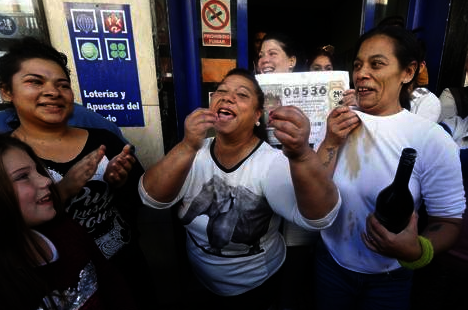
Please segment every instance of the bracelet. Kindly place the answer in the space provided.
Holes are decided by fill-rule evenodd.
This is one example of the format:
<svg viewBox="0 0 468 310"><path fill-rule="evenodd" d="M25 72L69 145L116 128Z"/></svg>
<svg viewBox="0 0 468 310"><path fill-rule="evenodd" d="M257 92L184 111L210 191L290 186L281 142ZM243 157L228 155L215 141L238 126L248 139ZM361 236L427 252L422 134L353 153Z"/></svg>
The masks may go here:
<svg viewBox="0 0 468 310"><path fill-rule="evenodd" d="M414 270L415 269L421 268L427 265L431 262L432 259L434 254L434 250L432 244L430 240L422 236L418 236L418 240L420 244L422 249L422 253L421 257L417 260L412 262L407 262L399 260L398 261L402 267L403 267Z"/></svg>

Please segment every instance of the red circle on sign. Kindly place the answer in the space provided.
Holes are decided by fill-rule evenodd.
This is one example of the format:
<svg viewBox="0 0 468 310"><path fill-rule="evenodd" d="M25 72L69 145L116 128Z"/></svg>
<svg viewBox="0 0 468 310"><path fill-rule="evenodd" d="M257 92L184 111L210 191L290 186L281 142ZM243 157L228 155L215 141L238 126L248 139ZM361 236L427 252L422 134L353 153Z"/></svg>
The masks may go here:
<svg viewBox="0 0 468 310"><path fill-rule="evenodd" d="M216 0L211 0L213 1L208 1L203 7L202 12L202 16L203 20L207 27L208 27L214 30L220 30L226 27L229 21L230 16L229 15L229 11L225 4L221 2ZM209 6L213 4L215 4L221 7L224 12L226 17L224 21L218 16L216 16L216 12ZM212 13L214 17L212 20L216 18L217 19L221 22L221 25L217 26L213 25L207 18L207 15L208 11Z"/></svg>

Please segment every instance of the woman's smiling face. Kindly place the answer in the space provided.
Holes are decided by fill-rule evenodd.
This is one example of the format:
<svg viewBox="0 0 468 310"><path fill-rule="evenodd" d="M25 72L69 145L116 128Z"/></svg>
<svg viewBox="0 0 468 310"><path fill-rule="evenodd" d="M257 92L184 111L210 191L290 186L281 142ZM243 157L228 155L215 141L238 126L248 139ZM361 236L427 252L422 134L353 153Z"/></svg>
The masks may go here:
<svg viewBox="0 0 468 310"><path fill-rule="evenodd" d="M212 96L210 105L210 109L216 113L218 117L214 127L217 133L224 134L230 134L234 133L243 134L251 134L256 123L261 116L261 112L253 83L246 78L240 75L230 75L224 79Z"/></svg>
<svg viewBox="0 0 468 310"><path fill-rule="evenodd" d="M396 113L402 109L399 100L399 96L403 83L410 82L415 72L414 67L402 68L395 54L395 41L391 38L385 35L376 35L364 41L360 47L354 63L353 80L357 94L358 104L361 109L369 114L378 115L390 115Z"/></svg>
<svg viewBox="0 0 468 310"><path fill-rule="evenodd" d="M288 56L281 46L279 42L273 39L263 41L259 55L258 66L260 73L283 73L292 72L295 66L296 62L296 58Z"/></svg>
<svg viewBox="0 0 468 310"><path fill-rule="evenodd" d="M10 178L17 196L21 211L26 225L32 227L41 224L50 220L55 216L56 212L51 197L51 193L49 188L52 182L50 178L42 175L37 171L35 161L25 152L17 148L11 148L5 152L2 158L3 164Z"/></svg>
<svg viewBox="0 0 468 310"><path fill-rule="evenodd" d="M39 58L34 58L23 61L19 71L13 75L11 89L7 90L3 89L2 94L4 99L13 103L20 119L21 123L28 122L52 124L61 123L66 123L73 110L73 106L74 98L69 79L61 67L53 61Z"/></svg>

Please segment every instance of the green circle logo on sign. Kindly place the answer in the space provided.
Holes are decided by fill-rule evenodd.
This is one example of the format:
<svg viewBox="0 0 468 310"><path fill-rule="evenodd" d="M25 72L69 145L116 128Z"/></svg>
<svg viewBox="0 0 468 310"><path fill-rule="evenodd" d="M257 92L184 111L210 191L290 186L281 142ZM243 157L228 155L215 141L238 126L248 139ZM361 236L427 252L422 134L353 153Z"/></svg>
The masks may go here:
<svg viewBox="0 0 468 310"><path fill-rule="evenodd" d="M81 52L83 57L88 60L92 61L97 59L99 53L97 48L96 45L90 42L85 42L81 47Z"/></svg>

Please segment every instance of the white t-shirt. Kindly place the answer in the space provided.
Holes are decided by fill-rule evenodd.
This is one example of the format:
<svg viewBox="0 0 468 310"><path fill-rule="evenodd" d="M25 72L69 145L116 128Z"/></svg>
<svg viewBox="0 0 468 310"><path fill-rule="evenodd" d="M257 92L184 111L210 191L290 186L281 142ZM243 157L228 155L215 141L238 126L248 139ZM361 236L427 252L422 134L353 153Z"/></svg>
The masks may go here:
<svg viewBox="0 0 468 310"><path fill-rule="evenodd" d="M449 88L445 88L440 95L439 98L441 105L441 114L438 121L442 121L448 118L451 118L458 115L458 113L456 103L452 93L451 92Z"/></svg>
<svg viewBox="0 0 468 310"><path fill-rule="evenodd" d="M448 126L451 132L452 136L452 137L457 144L462 149L467 149L468 147L468 118L467 116L464 120L459 116L455 116L442 120L443 121L441 122Z"/></svg>
<svg viewBox="0 0 468 310"><path fill-rule="evenodd" d="M411 112L434 122L437 122L440 116L441 112L441 104L438 97L431 92L425 88L417 88L412 91L411 97L411 102L410 100L411 108Z"/></svg>
<svg viewBox="0 0 468 310"><path fill-rule="evenodd" d="M298 209L290 173L289 162L282 152L263 142L243 161L231 169L224 168L216 160L212 153L212 138L208 138L197 154L183 186L177 198L172 203L160 203L151 198L145 191L140 180L140 194L144 203L155 208L166 208L175 204L181 199L182 203L179 207L179 217L187 230L187 250L189 259L197 276L206 287L218 295L229 296L241 294L260 285L280 268L285 258L286 249L284 240L279 231L281 216L308 230L317 230L329 227L333 222L338 212L341 201L339 200L334 208L325 218L318 220L309 220L303 217Z"/></svg>
<svg viewBox="0 0 468 310"><path fill-rule="evenodd" d="M429 215L438 217L461 218L465 207L465 201L458 147L440 125L422 118L406 110L389 116L374 116L356 111L363 124L351 133L346 143L339 152L334 176L334 180L340 190L342 205L333 226L320 232L331 254L339 265L352 271L369 274L387 272L400 267L398 260L379 255L366 247L361 238L361 233L366 231L365 223L367 215L374 212L376 198L379 192L393 181L402 149L409 146L417 150L417 157L409 185L415 204L415 208L419 208L423 197Z"/></svg>

